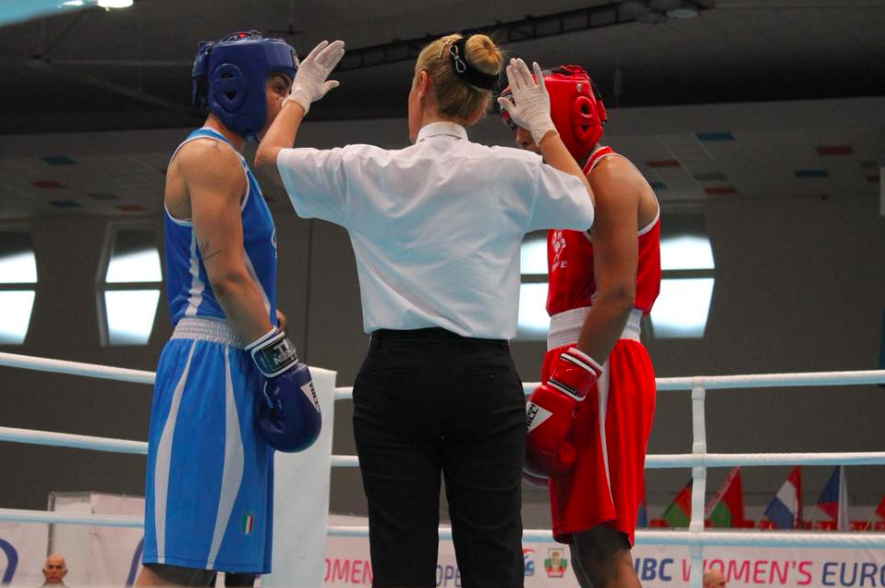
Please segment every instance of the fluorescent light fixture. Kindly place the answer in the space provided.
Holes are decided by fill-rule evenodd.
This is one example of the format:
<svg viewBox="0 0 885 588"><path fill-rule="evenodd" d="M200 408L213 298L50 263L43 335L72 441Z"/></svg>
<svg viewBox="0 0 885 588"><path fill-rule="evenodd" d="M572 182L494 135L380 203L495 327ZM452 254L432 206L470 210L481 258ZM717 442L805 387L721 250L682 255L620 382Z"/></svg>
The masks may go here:
<svg viewBox="0 0 885 588"><path fill-rule="evenodd" d="M71 0L63 2L62 1L62 6L73 7L81 7L85 5L85 1L83 0Z"/></svg>
<svg viewBox="0 0 885 588"><path fill-rule="evenodd" d="M23 343L27 334L35 297L35 291L6 291L0 293L0 344L6 344L19 345Z"/></svg>
<svg viewBox="0 0 885 588"><path fill-rule="evenodd" d="M0 283L8 284L13 283L37 283L37 272L35 255L33 251L26 251L5 255L0 258Z"/></svg>
<svg viewBox="0 0 885 588"><path fill-rule="evenodd" d="M127 283L158 282L162 281L159 253L156 249L149 249L122 254L113 254L108 267L106 278L106 283Z"/></svg>
<svg viewBox="0 0 885 588"><path fill-rule="evenodd" d="M546 237L531 237L522 242L520 253L520 270L522 275L546 275L548 270L547 265L547 244Z"/></svg>
<svg viewBox="0 0 885 588"><path fill-rule="evenodd" d="M549 329L550 320L546 310L546 301L548 289L547 283L525 283L520 285L520 293L518 315L518 328L517 339L526 340L545 340Z"/></svg>
<svg viewBox="0 0 885 588"><path fill-rule="evenodd" d="M684 235L683 236L663 238L660 243L661 253L661 264L662 270L686 270L715 269L712 249L708 237Z"/></svg>
<svg viewBox="0 0 885 588"><path fill-rule="evenodd" d="M98 0L96 4L100 7L108 9L116 9L127 8L132 6L135 0Z"/></svg>
<svg viewBox="0 0 885 588"><path fill-rule="evenodd" d="M660 294L655 303L651 313L651 319L654 338L702 338L708 318L715 278L691 278L689 279L662 279Z"/></svg>
<svg viewBox="0 0 885 588"><path fill-rule="evenodd" d="M108 344L113 345L142 345L148 342L153 326L160 294L158 289L151 290L121 290L105 292L105 307L108 331Z"/></svg>

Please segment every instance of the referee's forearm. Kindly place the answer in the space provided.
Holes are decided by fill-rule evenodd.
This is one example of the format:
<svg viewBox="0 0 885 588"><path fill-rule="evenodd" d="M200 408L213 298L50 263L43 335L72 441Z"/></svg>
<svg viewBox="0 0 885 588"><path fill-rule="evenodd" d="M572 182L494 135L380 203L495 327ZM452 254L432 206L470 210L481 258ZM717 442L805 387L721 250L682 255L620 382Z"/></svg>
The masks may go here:
<svg viewBox="0 0 885 588"><path fill-rule="evenodd" d="M548 132L541 140L539 147L545 162L555 169L574 176L581 180L590 195L591 199L595 205L595 201L591 187L583 171L564 145L558 133L552 132Z"/></svg>
<svg viewBox="0 0 885 588"><path fill-rule="evenodd" d="M305 114L303 107L292 99L284 103L280 112L268 129L261 141L257 150L254 162L256 169L262 169L275 168L278 154L281 149L292 147L302 120Z"/></svg>

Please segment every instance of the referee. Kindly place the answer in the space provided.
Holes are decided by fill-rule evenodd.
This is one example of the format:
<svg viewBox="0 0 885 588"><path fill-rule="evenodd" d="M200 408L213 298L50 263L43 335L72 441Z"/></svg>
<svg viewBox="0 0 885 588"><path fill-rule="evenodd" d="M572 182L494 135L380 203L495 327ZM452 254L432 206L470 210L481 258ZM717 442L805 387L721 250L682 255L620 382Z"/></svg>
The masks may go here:
<svg viewBox="0 0 885 588"><path fill-rule="evenodd" d="M501 101L519 125L531 131L544 157L506 147L487 147L469 141L466 130L485 114L504 59L496 45L486 35L447 35L427 45L418 57L407 107L411 147L390 151L366 144L326 150L290 147L310 104L338 85L326 79L343 54L343 42L321 43L300 65L289 97L258 148L256 166L278 172L299 216L326 220L348 229L357 263L366 333L371 333L371 347L354 384L354 430L369 511L370 545L375 587L436 587L440 488L443 477L450 509L454 544L463 588L523 587L521 475L525 443L525 403L521 383L509 353L508 340L516 335L520 271L520 245L526 232L549 228L587 230L593 222L593 205L585 176L556 133L539 67L535 63L538 85L522 60L511 60L507 73L516 103Z"/></svg>

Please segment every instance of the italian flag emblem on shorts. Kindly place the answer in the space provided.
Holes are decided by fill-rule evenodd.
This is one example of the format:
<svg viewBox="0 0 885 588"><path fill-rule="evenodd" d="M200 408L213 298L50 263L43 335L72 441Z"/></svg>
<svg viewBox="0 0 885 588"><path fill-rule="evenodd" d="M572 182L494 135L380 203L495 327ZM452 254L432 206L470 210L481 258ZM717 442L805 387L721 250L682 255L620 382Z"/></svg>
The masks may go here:
<svg viewBox="0 0 885 588"><path fill-rule="evenodd" d="M245 514L242 519L242 530L244 534L248 535L252 532L254 525L254 519L253 515L249 514Z"/></svg>

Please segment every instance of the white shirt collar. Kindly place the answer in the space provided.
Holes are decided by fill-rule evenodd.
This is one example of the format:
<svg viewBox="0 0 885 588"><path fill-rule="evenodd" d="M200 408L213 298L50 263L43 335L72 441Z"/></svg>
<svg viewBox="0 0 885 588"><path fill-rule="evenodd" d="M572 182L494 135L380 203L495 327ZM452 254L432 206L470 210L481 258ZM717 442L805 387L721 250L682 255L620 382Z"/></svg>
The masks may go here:
<svg viewBox="0 0 885 588"><path fill-rule="evenodd" d="M450 122L441 121L428 124L421 128L418 134L416 144L429 137L441 135L451 136L460 139L467 140L468 138L465 128L458 124Z"/></svg>

